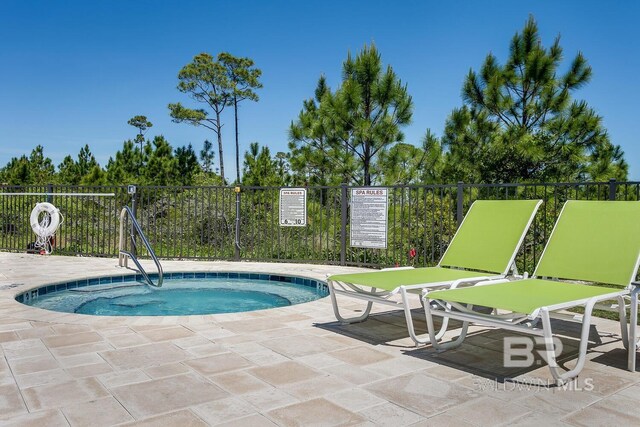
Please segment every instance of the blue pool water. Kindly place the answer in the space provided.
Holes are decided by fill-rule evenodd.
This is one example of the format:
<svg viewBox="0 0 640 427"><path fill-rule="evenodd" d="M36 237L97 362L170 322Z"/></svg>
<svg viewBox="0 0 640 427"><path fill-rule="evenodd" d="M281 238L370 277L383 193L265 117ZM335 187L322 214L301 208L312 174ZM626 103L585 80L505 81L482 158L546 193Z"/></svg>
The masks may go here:
<svg viewBox="0 0 640 427"><path fill-rule="evenodd" d="M29 296L19 295L18 300L32 306L56 311L85 314L116 316L190 315L241 312L287 306L312 301L323 297L328 294L325 284L314 280L277 276L278 280L272 278L263 279L215 277L209 278L173 278L169 276L160 288L152 287L140 282L111 280L107 284L98 279L96 284L85 286L73 286L69 283L65 289L58 286L42 288L36 293L30 291Z"/></svg>

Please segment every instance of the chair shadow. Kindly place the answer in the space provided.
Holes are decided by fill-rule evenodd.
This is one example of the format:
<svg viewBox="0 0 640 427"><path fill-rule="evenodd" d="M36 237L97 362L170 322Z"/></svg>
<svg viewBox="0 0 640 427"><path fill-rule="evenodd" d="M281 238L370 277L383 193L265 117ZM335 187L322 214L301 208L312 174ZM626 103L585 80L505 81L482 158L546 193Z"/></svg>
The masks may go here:
<svg viewBox="0 0 640 427"><path fill-rule="evenodd" d="M356 339L360 340L372 345L383 345L401 347L413 346L413 342L409 337L407 330L406 322L403 310L391 310L372 314L363 322L348 324L342 324L338 321L323 323L315 323L314 326L323 329ZM412 315L414 328L417 334L422 337L427 338L427 330L425 317L422 309L417 308L412 310ZM450 322L450 328L456 328L460 327L460 323ZM440 327L440 321L435 323Z"/></svg>
<svg viewBox="0 0 640 427"><path fill-rule="evenodd" d="M318 323L314 326L377 346L381 345L403 348L403 354L498 382L521 382L528 383L532 378L521 378L544 367L544 375L549 372L546 368L547 363L542 355L544 348L541 337L538 344L534 344L533 363L528 366L505 366L505 360L510 358L505 355L505 337L515 337L534 338L530 335L498 329L475 329L469 333L460 347L442 352L435 350L429 345L415 346L408 336L403 310L396 310L371 315L365 322L343 325L338 322ZM619 336L604 333L600 336L595 325L591 324L588 349L590 356L587 364L594 363L626 369L626 352ZM557 363L563 369L568 370L573 367L578 355L581 329L581 324L566 320L552 319L552 329L561 335L562 351L557 357ZM412 313L416 332L426 338L426 324L422 309L414 309ZM461 326L460 322L450 321L446 340L456 339ZM540 385L553 387L549 374ZM440 327L440 319L436 319L436 328ZM617 348L609 348L615 343ZM601 353L594 357L593 352ZM538 372L531 377L538 377Z"/></svg>

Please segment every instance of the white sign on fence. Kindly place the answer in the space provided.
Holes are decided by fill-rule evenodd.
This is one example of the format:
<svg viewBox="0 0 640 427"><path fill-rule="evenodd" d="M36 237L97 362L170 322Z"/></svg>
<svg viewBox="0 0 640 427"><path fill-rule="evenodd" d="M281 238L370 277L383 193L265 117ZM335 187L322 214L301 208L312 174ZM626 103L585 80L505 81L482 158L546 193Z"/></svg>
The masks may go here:
<svg viewBox="0 0 640 427"><path fill-rule="evenodd" d="M365 248L380 248L384 249L387 247L388 197L388 189L384 188L368 188L353 188L351 191L351 215L350 238L352 247Z"/></svg>
<svg viewBox="0 0 640 427"><path fill-rule="evenodd" d="M280 226L296 226L301 227L306 226L307 210L307 190L304 188L294 188L284 189L280 189L279 218Z"/></svg>

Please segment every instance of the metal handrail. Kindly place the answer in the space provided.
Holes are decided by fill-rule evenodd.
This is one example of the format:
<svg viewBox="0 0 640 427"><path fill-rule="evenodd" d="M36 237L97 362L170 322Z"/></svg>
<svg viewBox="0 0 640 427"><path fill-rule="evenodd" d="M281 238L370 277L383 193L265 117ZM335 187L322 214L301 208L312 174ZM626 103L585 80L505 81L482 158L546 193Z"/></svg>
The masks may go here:
<svg viewBox="0 0 640 427"><path fill-rule="evenodd" d="M152 286L161 287L163 282L163 269L156 255L129 207L125 206L122 210L120 216L119 250L119 266L122 267L128 268L128 264L127 259L130 258L136 265L148 284ZM136 257L132 252L124 250L124 220L126 215L129 216L132 222L133 228L131 232L132 243L133 243L133 229L140 236L141 240L149 253L158 270L158 281L155 285Z"/></svg>

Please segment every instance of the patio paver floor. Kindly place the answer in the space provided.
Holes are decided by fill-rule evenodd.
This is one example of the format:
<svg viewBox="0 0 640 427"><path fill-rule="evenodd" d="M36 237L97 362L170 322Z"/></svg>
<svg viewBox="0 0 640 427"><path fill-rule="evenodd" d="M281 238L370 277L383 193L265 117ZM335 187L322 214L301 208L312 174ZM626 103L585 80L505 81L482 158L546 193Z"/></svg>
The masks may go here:
<svg viewBox="0 0 640 427"><path fill-rule="evenodd" d="M616 421L636 424L640 422L634 406L640 387L640 375L626 371L626 357L615 322L596 318L596 329L603 333L602 340L591 347L587 364L578 381L565 388L545 387L549 376L546 366L515 370L502 367L502 332L471 327L469 339L457 350L439 354L428 347L414 347L406 332L403 313L374 306L374 317L363 323L344 326L335 322L329 298L305 304L255 312L193 316L103 317L51 312L23 305L13 300L16 294L39 285L89 276L128 274L109 259L0 253L0 425L20 426L35 425L179 425L183 426L218 425L465 425L502 424L589 425ZM354 268L317 265L179 261L163 261L164 271L271 271L323 279L327 273L360 271ZM575 340L565 339L567 365L574 363ZM425 329L416 298L416 329ZM346 309L361 310L362 305L341 299ZM458 329L452 328L447 335L454 338ZM517 381L500 381L505 375Z"/></svg>

